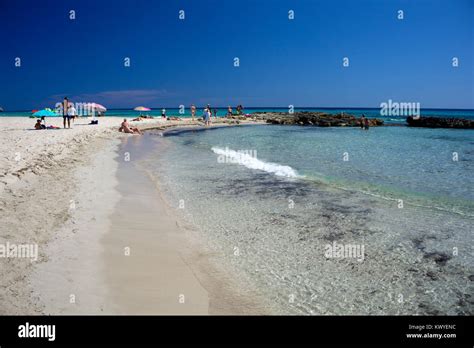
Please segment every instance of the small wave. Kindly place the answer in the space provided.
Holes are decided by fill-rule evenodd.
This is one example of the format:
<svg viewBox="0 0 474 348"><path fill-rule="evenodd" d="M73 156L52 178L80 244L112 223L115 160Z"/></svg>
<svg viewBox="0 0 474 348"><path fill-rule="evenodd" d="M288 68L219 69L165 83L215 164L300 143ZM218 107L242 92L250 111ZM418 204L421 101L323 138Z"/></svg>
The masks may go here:
<svg viewBox="0 0 474 348"><path fill-rule="evenodd" d="M280 164L262 161L251 155L247 153L233 150L226 148L224 149L216 147L212 147L212 151L218 155L224 157L220 157L223 163L233 163L245 166L246 168L261 170L278 176L290 178L297 178L301 177L294 169L289 166L281 165Z"/></svg>

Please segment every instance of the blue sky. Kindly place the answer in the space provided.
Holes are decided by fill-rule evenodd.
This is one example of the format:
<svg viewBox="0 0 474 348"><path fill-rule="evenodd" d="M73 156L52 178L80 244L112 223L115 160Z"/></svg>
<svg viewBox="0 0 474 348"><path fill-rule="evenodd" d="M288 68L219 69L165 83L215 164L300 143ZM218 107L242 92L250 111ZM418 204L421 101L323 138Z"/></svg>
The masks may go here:
<svg viewBox="0 0 474 348"><path fill-rule="evenodd" d="M357 1L279 0L132 0L44 0L40 1L0 0L0 105L9 111L51 106L66 95L76 102L94 101L113 108L143 105L151 107L175 107L194 104L261 106L377 107L384 101L420 102L422 108L474 108L474 0L361 0ZM452 68L452 57L459 57L459 67ZM69 10L76 10L76 20L69 20ZM288 10L295 10L295 20L288 20ZM397 10L404 10L404 20L397 19ZM131 67L124 67L124 57L131 58ZM343 68L343 57L349 57L349 67ZM178 19L179 10L185 10L185 20ZM15 67L15 57L21 57L21 67ZM240 58L240 67L234 67L234 57Z"/></svg>

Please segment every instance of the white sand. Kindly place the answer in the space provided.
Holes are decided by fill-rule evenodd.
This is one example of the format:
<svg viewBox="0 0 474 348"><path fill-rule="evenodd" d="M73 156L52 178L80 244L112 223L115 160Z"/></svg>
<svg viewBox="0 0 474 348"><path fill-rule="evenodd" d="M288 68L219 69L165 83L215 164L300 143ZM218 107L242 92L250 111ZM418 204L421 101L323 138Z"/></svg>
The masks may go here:
<svg viewBox="0 0 474 348"><path fill-rule="evenodd" d="M137 183L145 191L135 192L125 185L122 191L115 189L118 183L116 173L118 164L114 159L119 139L139 136L122 134L117 131L122 118L99 118L99 125L86 125L90 120L78 119L71 129L47 130L31 130L35 120L26 118L0 118L0 243L37 244L39 248L39 259L35 262L25 258L0 258L0 314L137 314L146 313L150 314L265 313L264 309L234 289L229 277L210 265L204 253L194 243L188 242L173 214L156 214L165 210L164 203L151 187L151 183ZM190 125L192 121L164 121L160 119L131 122L142 129L159 126ZM48 124L61 125L62 119L49 117ZM124 247L131 245L131 256L124 256Z"/></svg>

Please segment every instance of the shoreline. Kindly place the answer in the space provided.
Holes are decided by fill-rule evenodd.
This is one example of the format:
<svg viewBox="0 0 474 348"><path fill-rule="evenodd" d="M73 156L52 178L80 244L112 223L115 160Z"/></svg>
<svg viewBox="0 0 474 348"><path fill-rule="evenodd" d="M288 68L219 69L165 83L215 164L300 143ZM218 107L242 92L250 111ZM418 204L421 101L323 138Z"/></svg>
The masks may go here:
<svg viewBox="0 0 474 348"><path fill-rule="evenodd" d="M125 139L117 150L123 154L129 153L134 160L129 162L121 161L117 173L121 197L111 217L111 230L102 238L106 267L106 279L115 303L119 303L118 313L149 314L191 314L198 315L217 314L221 315L268 314L268 309L262 306L259 300L232 280L228 271L212 262L212 256L200 240L191 235L192 227L187 226L166 202L160 190L160 182L153 179L140 165L141 158L146 157L146 147L140 144L143 138L136 142ZM124 280L132 275L134 281L123 288Z"/></svg>
<svg viewBox="0 0 474 348"><path fill-rule="evenodd" d="M135 137L116 131L120 122L120 118L103 121L100 127L86 127L83 119L79 119L71 130L26 131L31 119L0 119L3 135L0 145L4 148L7 156L0 163L0 209L2 213L0 235L0 243L34 243L38 245L39 253L36 263L26 259L3 258L0 264L1 285L0 296L3 314L86 314L119 313L119 306L107 299L109 291L105 285L104 269L98 261L104 247L98 243L110 223L108 219L120 197L115 190L116 181L114 177L118 166L115 159L119 138L131 139ZM197 122L151 120L133 123L143 129L169 129L185 126L191 127L200 126ZM55 119L51 123L63 121Z"/></svg>

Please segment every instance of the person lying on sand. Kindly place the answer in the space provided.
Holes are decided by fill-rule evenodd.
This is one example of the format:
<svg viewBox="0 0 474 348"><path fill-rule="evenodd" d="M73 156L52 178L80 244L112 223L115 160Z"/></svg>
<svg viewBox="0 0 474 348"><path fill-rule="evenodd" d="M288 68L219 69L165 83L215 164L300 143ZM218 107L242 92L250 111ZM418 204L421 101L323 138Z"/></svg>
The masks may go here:
<svg viewBox="0 0 474 348"><path fill-rule="evenodd" d="M182 119L178 117L168 117L167 120L169 121L170 120L179 121Z"/></svg>
<svg viewBox="0 0 474 348"><path fill-rule="evenodd" d="M152 116L146 115L142 115L132 120L133 121L140 121L144 119L151 119L155 118Z"/></svg>
<svg viewBox="0 0 474 348"><path fill-rule="evenodd" d="M140 130L136 127L131 127L128 122L127 119L123 119L125 120L121 123L121 127L119 128L119 132L129 133L134 134L142 134Z"/></svg>

